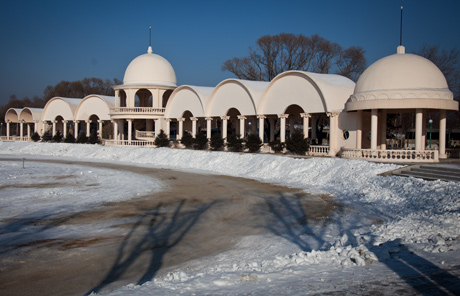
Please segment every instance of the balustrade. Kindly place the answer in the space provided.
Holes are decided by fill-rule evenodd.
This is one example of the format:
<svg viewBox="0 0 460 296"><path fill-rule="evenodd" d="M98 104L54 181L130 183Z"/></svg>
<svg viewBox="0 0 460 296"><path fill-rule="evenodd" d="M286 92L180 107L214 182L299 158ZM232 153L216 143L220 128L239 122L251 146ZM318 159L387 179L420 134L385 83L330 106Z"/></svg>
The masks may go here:
<svg viewBox="0 0 460 296"><path fill-rule="evenodd" d="M110 113L113 114L121 113L126 114L126 113L147 114L164 114L165 110L165 108L145 107L116 107L114 108L110 108Z"/></svg>
<svg viewBox="0 0 460 296"><path fill-rule="evenodd" d="M341 154L341 158L358 159L385 162L439 162L439 150L427 150L423 151L409 150L382 150L360 149L342 149Z"/></svg>
<svg viewBox="0 0 460 296"><path fill-rule="evenodd" d="M153 147L155 146L154 141L148 141L130 140L132 141L126 140L105 140L105 145L110 146L127 146L146 147Z"/></svg>

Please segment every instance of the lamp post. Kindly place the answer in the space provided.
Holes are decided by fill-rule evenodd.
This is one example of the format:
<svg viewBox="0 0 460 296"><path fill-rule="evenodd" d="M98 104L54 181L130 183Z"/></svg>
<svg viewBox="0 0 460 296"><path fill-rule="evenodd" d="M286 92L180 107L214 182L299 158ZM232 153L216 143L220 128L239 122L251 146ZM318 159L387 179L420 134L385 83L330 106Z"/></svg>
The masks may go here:
<svg viewBox="0 0 460 296"><path fill-rule="evenodd" d="M429 119L428 123L429 121L429 148L431 149L432 132L432 126L433 120L431 119Z"/></svg>

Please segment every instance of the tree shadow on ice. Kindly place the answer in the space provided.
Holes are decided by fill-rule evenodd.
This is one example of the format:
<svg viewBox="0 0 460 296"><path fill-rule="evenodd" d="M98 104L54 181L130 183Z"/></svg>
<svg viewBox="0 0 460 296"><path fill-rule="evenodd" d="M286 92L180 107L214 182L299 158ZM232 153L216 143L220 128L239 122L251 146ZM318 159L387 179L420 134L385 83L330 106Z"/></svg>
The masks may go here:
<svg viewBox="0 0 460 296"><path fill-rule="evenodd" d="M460 279L444 269L439 267L433 263L411 251L401 242L401 239L396 239L373 247L372 241L368 243L368 249L372 251L382 263L392 270L396 274L407 284L420 295L460 295Z"/></svg>
<svg viewBox="0 0 460 296"><path fill-rule="evenodd" d="M213 206L214 202L200 206L198 209L188 210L184 210L185 199L180 202L171 212L167 207L160 203L152 210L146 211L137 221L123 240L120 246L116 257L111 269L99 285L89 291L87 294L95 293L99 292L110 284L122 278L122 276L140 260L148 260L148 264L144 272L135 284L140 285L153 279L162 266L165 254L177 245L197 222L203 213ZM145 233L139 237L138 233L144 231ZM145 255L150 256L149 260Z"/></svg>
<svg viewBox="0 0 460 296"><path fill-rule="evenodd" d="M273 198L266 199L266 203L270 211L276 219L275 222L269 224L267 228L276 235L281 237L297 245L302 251L310 251L315 247L311 245L312 241L316 241L315 245L320 246L324 243L322 231L316 232L313 226L313 221L316 220L315 223L320 223L317 216L307 213L307 208L309 206L302 201L303 194L294 194L293 196L289 196L279 193L279 195Z"/></svg>
<svg viewBox="0 0 460 296"><path fill-rule="evenodd" d="M426 259L418 255L414 252L410 250L403 244L401 239L397 239L383 243L375 243L376 236L368 236L366 240L364 237L355 237L353 234L353 229L343 223L343 219L338 219L336 222L342 237L339 241L345 246L349 245L355 247L361 244L365 245L367 249L375 255L379 262L384 264L409 286L413 289L416 294L425 295L460 295L460 279ZM360 225L360 218L364 213L357 214L356 212L351 219L359 219L351 223L351 225ZM374 282L361 284L365 288L370 288L365 285L379 286L379 279ZM369 219L369 217L364 216L363 219ZM344 209L338 209L339 212ZM346 219L350 219L348 215Z"/></svg>
<svg viewBox="0 0 460 296"><path fill-rule="evenodd" d="M16 249L39 242L44 243L49 239L49 236L45 234L46 231L55 228L80 215L82 213L74 213L66 215L60 214L44 214L40 211L20 218L14 218L6 219L7 223L3 223L0 227L0 255L4 255Z"/></svg>

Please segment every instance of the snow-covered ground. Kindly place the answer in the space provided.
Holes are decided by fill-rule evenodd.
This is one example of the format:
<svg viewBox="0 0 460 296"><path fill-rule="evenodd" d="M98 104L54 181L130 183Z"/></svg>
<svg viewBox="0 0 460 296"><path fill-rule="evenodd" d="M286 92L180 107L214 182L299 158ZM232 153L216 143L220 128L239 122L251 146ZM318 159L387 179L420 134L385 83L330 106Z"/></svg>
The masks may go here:
<svg viewBox="0 0 460 296"><path fill-rule="evenodd" d="M354 220L351 211L339 232L322 233L321 238L324 243L311 251L273 234L246 237L232 250L178 267L165 276L159 277L141 286L129 285L114 291L109 295L176 295L181 293L189 295L293 294L352 293L376 291L383 293L394 293L399 288L405 289L409 287L418 293L425 291L456 294L456 290L440 288L444 284L430 274L440 274L444 280L457 283L460 261L460 184L455 182L427 181L413 178L391 177L378 177L380 173L396 169L398 165L332 158L297 159L283 156L183 150L162 148L106 147L92 145L0 142L0 158L26 158L24 170L21 161L0 161L0 206L2 219L39 211L43 215L93 206L94 204L131 197L128 193L143 194L140 184L144 182L139 176L126 176L119 178L114 170L46 165L47 169L43 169L44 164L27 162L27 156L127 163L144 166L236 176L303 189L308 192L332 194L334 201L379 222L372 225L361 225L359 219ZM69 183L64 193L49 186L39 187L32 178L37 175L47 182ZM85 199L79 199L81 191L93 186L106 190L107 195L85 194ZM301 239L315 239L314 234L298 234ZM408 278L429 283L420 288ZM126 180L105 186L113 179ZM161 191L161 182L156 182L154 186Z"/></svg>

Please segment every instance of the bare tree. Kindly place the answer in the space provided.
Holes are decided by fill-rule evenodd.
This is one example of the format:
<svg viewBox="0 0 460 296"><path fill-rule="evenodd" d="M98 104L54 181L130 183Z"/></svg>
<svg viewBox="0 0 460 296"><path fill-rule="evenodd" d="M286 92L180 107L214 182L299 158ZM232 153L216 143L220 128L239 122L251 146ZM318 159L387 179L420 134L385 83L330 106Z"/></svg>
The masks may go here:
<svg viewBox="0 0 460 296"><path fill-rule="evenodd" d="M353 46L343 51L342 50L338 57L337 64L338 69L337 74L347 77L356 82L360 74L365 70L366 66L366 60L364 56L364 50L360 47Z"/></svg>
<svg viewBox="0 0 460 296"><path fill-rule="evenodd" d="M425 44L417 53L433 62L441 71L444 75L448 84L449 88L453 93L455 100L460 101L460 50L456 48L450 50L440 49L438 45L430 45ZM454 111L447 114L448 126L455 128L460 128L460 111Z"/></svg>
<svg viewBox="0 0 460 296"><path fill-rule="evenodd" d="M301 34L297 35L285 33L273 36L266 35L259 38L256 42L256 48L249 47L249 56L241 58L235 57L224 62L221 70L231 72L240 79L270 81L279 74L286 71L291 70L311 71L321 73L329 73L333 67L337 67L339 73L342 72L348 77L354 78L364 70L365 63L364 50L359 47L352 47L344 51L339 44L330 41L316 34L309 37ZM356 65L353 63L360 63L364 66Z"/></svg>
<svg viewBox="0 0 460 296"><path fill-rule="evenodd" d="M53 87L54 86L47 86L44 91L44 98L45 104L50 98L58 96L76 98L82 98L86 96L91 94L108 95L114 95L114 91L112 88L113 85L121 84L121 81L115 78L113 82L109 80L104 80L97 78L84 78L83 80L73 81L72 82L66 81L62 81Z"/></svg>

